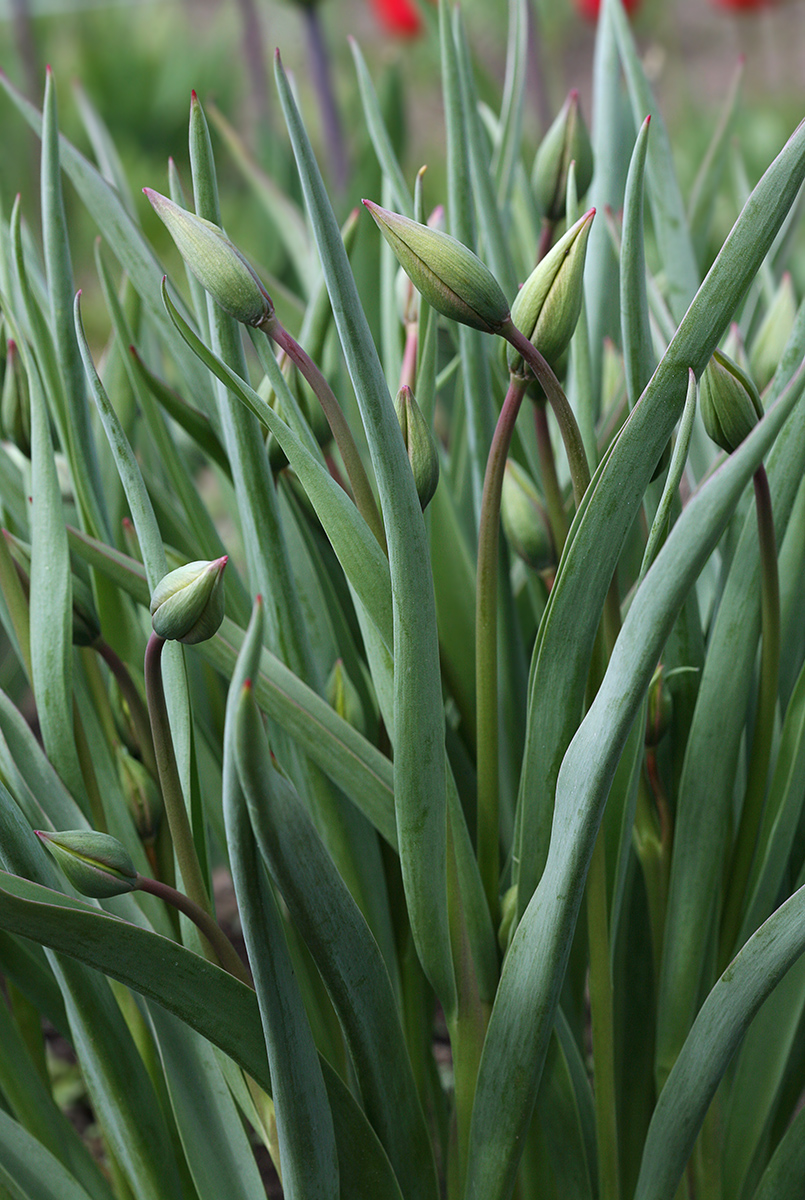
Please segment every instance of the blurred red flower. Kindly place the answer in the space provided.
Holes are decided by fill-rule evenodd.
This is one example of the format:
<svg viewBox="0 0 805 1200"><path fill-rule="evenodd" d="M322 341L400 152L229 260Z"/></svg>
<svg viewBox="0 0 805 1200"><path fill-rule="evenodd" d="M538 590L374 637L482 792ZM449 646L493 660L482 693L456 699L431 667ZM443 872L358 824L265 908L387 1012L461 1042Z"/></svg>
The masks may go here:
<svg viewBox="0 0 805 1200"><path fill-rule="evenodd" d="M776 3L776 0L710 0L715 7L727 10L733 12L749 12L771 7Z"/></svg>
<svg viewBox="0 0 805 1200"><path fill-rule="evenodd" d="M416 36L422 28L422 20L414 0L370 0L370 6L383 27L390 33L403 36Z"/></svg>
<svg viewBox="0 0 805 1200"><path fill-rule="evenodd" d="M598 18L601 0L574 0L575 7L579 14L586 19L593 22ZM624 9L629 14L633 13L639 8L641 0L623 0Z"/></svg>

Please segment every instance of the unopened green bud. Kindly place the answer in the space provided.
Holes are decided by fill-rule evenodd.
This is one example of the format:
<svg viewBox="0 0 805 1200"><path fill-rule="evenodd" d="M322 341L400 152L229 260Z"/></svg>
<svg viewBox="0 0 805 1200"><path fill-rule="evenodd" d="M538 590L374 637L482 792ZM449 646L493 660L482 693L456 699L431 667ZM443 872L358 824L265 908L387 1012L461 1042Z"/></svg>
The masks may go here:
<svg viewBox="0 0 805 1200"><path fill-rule="evenodd" d="M150 609L154 631L163 639L180 641L186 644L195 644L213 637L222 623L224 612L223 572L227 562L227 555L217 560L191 562L168 573L157 585L152 595Z"/></svg>
<svg viewBox="0 0 805 1200"><path fill-rule="evenodd" d="M128 851L118 840L107 834L91 831L78 830L53 833L34 831L54 857L72 885L83 895L99 899L111 897L133 891L137 886L138 875Z"/></svg>
<svg viewBox="0 0 805 1200"><path fill-rule="evenodd" d="M512 320L551 366L557 363L569 343L579 318L583 295L583 274L588 238L595 209L591 209L572 226L540 262L520 290L512 307ZM509 370L518 376L524 373L523 359L511 345L507 353Z"/></svg>
<svg viewBox="0 0 805 1200"><path fill-rule="evenodd" d="M163 811L163 805L160 790L152 776L142 762L136 758L123 746L119 745L117 749L118 772L122 788L129 810L142 843L147 846L153 845L158 833Z"/></svg>
<svg viewBox="0 0 805 1200"><path fill-rule="evenodd" d="M157 214L164 223L184 261L205 289L222 308L238 321L255 327L274 314L273 304L257 275L244 257L218 226L185 210L171 200L149 188L143 188L144 192Z"/></svg>
<svg viewBox="0 0 805 1200"><path fill-rule="evenodd" d="M488 333L498 333L510 317L509 306L499 285L488 269L472 251L448 234L385 209L368 200L362 200L414 285L432 307L450 319Z"/></svg>
<svg viewBox="0 0 805 1200"><path fill-rule="evenodd" d="M565 217L568 174L571 162L575 161L577 196L582 197L591 183L593 171L593 152L588 132L580 109L578 93L574 88L569 94L561 110L543 138L535 159L532 175L532 184L536 201L542 215L552 221L559 221Z"/></svg>
<svg viewBox="0 0 805 1200"><path fill-rule="evenodd" d="M0 425L3 437L15 445L26 458L30 458L30 399L27 379L16 343L12 338L8 340L0 410Z"/></svg>
<svg viewBox="0 0 805 1200"><path fill-rule="evenodd" d="M797 311L797 304L791 275L787 272L782 276L778 289L755 338L752 343L749 361L752 377L757 383L759 389L763 390L770 381L776 370L792 331Z"/></svg>
<svg viewBox="0 0 805 1200"><path fill-rule="evenodd" d="M646 747L652 748L658 745L665 735L670 725L673 713L673 703L671 695L663 680L663 669L661 665L656 670L649 686L645 736L644 739Z"/></svg>
<svg viewBox="0 0 805 1200"><path fill-rule="evenodd" d="M439 479L439 456L433 436L410 387L402 386L395 399L395 408L402 432L412 470L419 499L423 512L434 495Z"/></svg>
<svg viewBox="0 0 805 1200"><path fill-rule="evenodd" d="M349 676L344 667L343 661L339 658L335 663L326 683L325 695L329 703L336 713L350 725L361 733L365 732L365 726L363 708L358 691Z"/></svg>
<svg viewBox="0 0 805 1200"><path fill-rule="evenodd" d="M729 453L735 450L762 417L763 410L757 389L747 373L720 351L716 350L702 375L700 383L700 403L703 422L708 435L716 444Z"/></svg>
<svg viewBox="0 0 805 1200"><path fill-rule="evenodd" d="M509 459L506 464L502 486L501 505L502 524L510 545L517 555L535 571L544 571L555 564L555 555L547 515L538 492L530 476L516 461Z"/></svg>

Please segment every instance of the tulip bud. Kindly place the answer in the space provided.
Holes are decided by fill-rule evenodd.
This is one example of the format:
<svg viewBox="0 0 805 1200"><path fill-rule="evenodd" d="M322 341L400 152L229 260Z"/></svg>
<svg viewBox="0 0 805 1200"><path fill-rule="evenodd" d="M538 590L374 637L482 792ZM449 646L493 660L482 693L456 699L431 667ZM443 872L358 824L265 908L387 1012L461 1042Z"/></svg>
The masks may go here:
<svg viewBox="0 0 805 1200"><path fill-rule="evenodd" d="M103 833L79 830L54 833L34 831L54 857L72 885L84 895L100 899L120 895L134 890L137 886L138 875L128 851L116 838Z"/></svg>
<svg viewBox="0 0 805 1200"><path fill-rule="evenodd" d="M497 334L510 318L509 306L500 287L488 269L471 250L447 234L380 207L372 201L362 200L411 280L430 305L448 318L484 332Z"/></svg>
<svg viewBox="0 0 805 1200"><path fill-rule="evenodd" d="M577 195L581 198L590 186L593 172L593 152L587 128L580 109L578 93L574 88L569 94L561 110L542 140L536 156L532 173L532 185L537 204L543 216L550 221L559 221L565 217L568 174L571 162L575 161Z"/></svg>
<svg viewBox="0 0 805 1200"><path fill-rule="evenodd" d="M511 320L532 343L550 365L554 365L568 346L580 315L583 293L583 272L588 238L595 209L591 209L574 224L539 263L519 292L512 307ZM519 376L524 373L523 359L511 345L507 352L509 370Z"/></svg>
<svg viewBox="0 0 805 1200"><path fill-rule="evenodd" d="M757 383L759 390L764 389L770 381L776 370L784 351L793 328L797 310L797 305L791 275L787 272L782 276L777 292L753 341L749 360L752 377Z"/></svg>
<svg viewBox="0 0 805 1200"><path fill-rule="evenodd" d="M144 188L144 192L157 214L164 223L185 263L218 305L238 321L251 326L257 326L274 314L273 304L257 275L244 257L218 226L185 210L171 200L149 188Z"/></svg>
<svg viewBox="0 0 805 1200"><path fill-rule="evenodd" d="M30 399L27 380L16 343L13 339L8 339L7 352L0 405L0 425L3 437L16 446L26 458L30 458Z"/></svg>
<svg viewBox="0 0 805 1200"><path fill-rule="evenodd" d="M673 703L671 695L663 680L663 669L660 665L655 672L649 685L647 714L644 741L646 747L653 748L657 746L665 735L670 725L673 713Z"/></svg>
<svg viewBox="0 0 805 1200"><path fill-rule="evenodd" d="M751 379L738 365L716 349L702 376L700 383L700 400L701 414L706 431L712 440L728 453L733 452L763 416L763 410L757 390Z"/></svg>
<svg viewBox="0 0 805 1200"><path fill-rule="evenodd" d="M223 572L228 560L226 556L217 560L191 562L168 573L157 585L152 595L150 609L154 631L165 640L177 640L187 644L195 644L213 637L222 623L224 612Z"/></svg>
<svg viewBox="0 0 805 1200"><path fill-rule="evenodd" d="M142 843L147 846L153 845L158 833L162 815L163 807L160 789L143 763L122 746L117 746L118 773L127 805Z"/></svg>
<svg viewBox="0 0 805 1200"><path fill-rule="evenodd" d="M527 472L515 460L509 459L506 464L502 486L501 513L503 527L511 547L526 564L536 571L543 571L555 564L555 555L547 515L536 487Z"/></svg>
<svg viewBox="0 0 805 1200"><path fill-rule="evenodd" d="M412 470L419 499L423 512L434 495L439 479L439 456L433 436L409 386L402 386L395 399L395 408L402 432Z"/></svg>
<svg viewBox="0 0 805 1200"><path fill-rule="evenodd" d="M326 684L325 693L328 702L338 715L359 732L365 733L365 726L363 708L358 691L344 668L343 661L339 658L335 663Z"/></svg>

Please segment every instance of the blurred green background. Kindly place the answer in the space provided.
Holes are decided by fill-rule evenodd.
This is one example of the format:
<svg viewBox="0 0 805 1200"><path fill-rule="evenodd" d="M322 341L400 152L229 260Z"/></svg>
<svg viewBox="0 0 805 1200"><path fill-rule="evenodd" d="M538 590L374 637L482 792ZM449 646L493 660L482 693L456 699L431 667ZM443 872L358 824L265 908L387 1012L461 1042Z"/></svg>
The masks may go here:
<svg viewBox="0 0 805 1200"><path fill-rule="evenodd" d="M46 62L55 69L62 130L86 153L90 151L73 92L77 80L112 132L134 193L140 219L170 265L174 261L163 231L138 189L147 185L167 192L167 160L171 155L187 179L187 121L190 90L195 87L206 108L216 105L243 138L258 162L286 189L295 186L274 91L271 61L275 45L294 74L303 110L321 154L342 218L365 194L375 194L379 178L364 127L347 36L355 35L365 54L409 173L428 163L427 198L434 205L443 199L441 101L436 86L435 7L427 0L416 0L423 23L418 37L397 35L378 15L381 0L322 0L315 10L328 56L349 167L347 186L337 187L329 137L322 134L306 8L289 0L177 0L77 3L73 0L1 0L0 5L0 66L36 103L40 102ZM635 17L635 28L674 146L683 194L688 193L740 56L746 56L739 138L749 180L754 183L802 116L805 69L805 0L791 0L754 13L735 15L706 0L644 0ZM526 144L536 149L540 133L571 87L578 87L589 119L594 26L579 15L580 0L534 0ZM216 140L225 224L260 266L279 272L270 225L228 151ZM5 99L1 103L0 201L6 214L17 191L23 193L23 210L33 224L37 206L38 143ZM497 108L504 75L507 0L464 0L462 8L478 63L482 98ZM77 282L93 292L90 246L95 233L80 205L70 212ZM728 202L715 220L714 245L726 235L736 211Z"/></svg>

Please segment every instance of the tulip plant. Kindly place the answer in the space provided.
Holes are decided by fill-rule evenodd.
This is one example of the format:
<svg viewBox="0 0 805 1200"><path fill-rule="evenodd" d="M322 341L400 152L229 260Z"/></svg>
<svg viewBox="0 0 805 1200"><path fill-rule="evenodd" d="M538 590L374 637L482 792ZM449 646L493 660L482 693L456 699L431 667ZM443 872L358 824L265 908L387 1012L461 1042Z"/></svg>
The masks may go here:
<svg viewBox="0 0 805 1200"><path fill-rule="evenodd" d="M123 176L100 116L85 108L96 165L59 134L51 73L40 113L2 76L7 102L41 137L41 253L16 204L0 235L0 295L5 351L0 420L0 620L9 658L0 703L0 1197L41 1200L252 1200L266 1194L254 1147L267 1147L288 1200L753 1200L805 1195L805 634L801 599L805 582L805 317L786 269L805 171L805 126L795 130L753 190L734 195L724 171L733 112L724 113L687 206L621 0L604 0L598 25L591 135L573 92L537 151L522 144L527 0L511 0L508 75L499 110L478 104L469 40L458 7L441 0L439 22L446 130L446 194L433 195L422 171L412 183L395 155L368 66L352 46L365 118L380 169L380 188L339 225L279 56L275 73L304 206L247 172L272 215L288 266L272 279L224 231L206 113L192 94L188 192L175 169L143 189L188 269L166 275L139 222L152 212ZM65 174L100 230L95 263L108 316L106 349L89 345L75 289L61 189ZM91 1150L55 1102L42 1021L73 1047L97 1133ZM217 920L213 866L231 875L245 950ZM373 287L352 273L356 221L372 251ZM715 201L736 214L725 243L711 245Z"/></svg>

